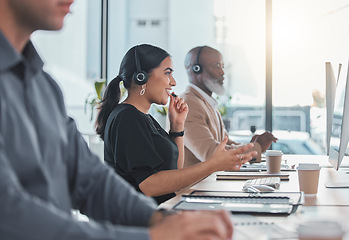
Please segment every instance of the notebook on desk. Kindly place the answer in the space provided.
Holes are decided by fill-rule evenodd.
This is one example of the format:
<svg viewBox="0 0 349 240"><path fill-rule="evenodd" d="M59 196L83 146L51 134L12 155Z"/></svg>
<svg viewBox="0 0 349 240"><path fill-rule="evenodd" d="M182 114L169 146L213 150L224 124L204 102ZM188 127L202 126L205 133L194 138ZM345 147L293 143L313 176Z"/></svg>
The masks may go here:
<svg viewBox="0 0 349 240"><path fill-rule="evenodd" d="M218 210L223 209L235 213L265 214L287 215L296 211L298 205L303 204L304 201L303 192L291 192L265 193L253 194L241 192L209 191L195 191L188 195L183 195L181 199L173 208L177 210Z"/></svg>
<svg viewBox="0 0 349 240"><path fill-rule="evenodd" d="M218 172L216 175L216 180L245 180L258 178L275 177L280 177L280 179L285 181L289 180L289 173L285 172L276 173L274 174L270 174L266 172L230 172L227 171L223 172Z"/></svg>

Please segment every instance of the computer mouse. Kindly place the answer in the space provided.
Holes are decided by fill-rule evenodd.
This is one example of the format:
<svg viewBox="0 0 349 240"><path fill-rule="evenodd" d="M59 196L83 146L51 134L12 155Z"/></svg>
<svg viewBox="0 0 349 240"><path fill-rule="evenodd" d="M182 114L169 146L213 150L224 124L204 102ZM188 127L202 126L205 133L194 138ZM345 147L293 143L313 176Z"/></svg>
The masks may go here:
<svg viewBox="0 0 349 240"><path fill-rule="evenodd" d="M275 189L273 187L266 185L253 185L253 187L261 192L273 192Z"/></svg>
<svg viewBox="0 0 349 240"><path fill-rule="evenodd" d="M252 186L246 186L248 187L243 187L243 192L252 193L260 193L261 191Z"/></svg>

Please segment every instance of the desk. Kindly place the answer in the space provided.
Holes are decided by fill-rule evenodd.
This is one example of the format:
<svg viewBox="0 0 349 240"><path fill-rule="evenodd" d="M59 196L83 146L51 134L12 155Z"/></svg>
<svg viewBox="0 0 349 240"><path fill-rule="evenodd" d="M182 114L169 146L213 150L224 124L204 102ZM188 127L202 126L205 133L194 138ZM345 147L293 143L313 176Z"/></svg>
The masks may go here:
<svg viewBox="0 0 349 240"><path fill-rule="evenodd" d="M283 158L290 165L301 163L319 163L321 167L319 182L318 192L316 197L306 197L304 205L299 207L296 213L284 217L276 216L258 216L257 218L263 221L271 221L296 228L299 223L306 220L323 219L339 220L343 225L344 229L347 233L344 239L349 240L349 188L326 188L324 184L329 181L344 181L349 182L349 174L346 173L345 169L341 169L338 172L331 168L327 156L305 155L284 155ZM182 194L188 194L195 190L237 191L241 191L245 181L237 180L216 180L216 172L197 183L178 192L176 197L172 198L159 206L163 208L172 208L180 199ZM288 181L281 181L280 189L276 191L285 191L298 192L299 190L298 179L298 173L296 172L289 172L290 176ZM345 157L343 161L343 166L349 166L349 157Z"/></svg>

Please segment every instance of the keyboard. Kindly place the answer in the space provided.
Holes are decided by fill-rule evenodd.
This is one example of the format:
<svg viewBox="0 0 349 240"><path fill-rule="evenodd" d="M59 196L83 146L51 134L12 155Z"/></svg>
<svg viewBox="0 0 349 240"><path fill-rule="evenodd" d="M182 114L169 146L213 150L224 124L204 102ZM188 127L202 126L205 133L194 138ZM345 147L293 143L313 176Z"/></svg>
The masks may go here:
<svg viewBox="0 0 349 240"><path fill-rule="evenodd" d="M241 204L290 204L290 197L286 196L277 196L259 195L237 196L199 196L183 195L183 200L184 198L186 202L197 203L220 203Z"/></svg>
<svg viewBox="0 0 349 240"><path fill-rule="evenodd" d="M277 189L280 187L280 177L265 177L267 178L262 178L250 179L246 181L243 188L247 188L249 186L262 185L266 185L274 188Z"/></svg>
<svg viewBox="0 0 349 240"><path fill-rule="evenodd" d="M182 200L174 206L174 209L181 210L218 210L223 209L235 213L274 214L288 214L292 213L293 206L291 199L287 196L269 196L250 194L247 196L223 197L221 196L196 196L186 195L182 196Z"/></svg>
<svg viewBox="0 0 349 240"><path fill-rule="evenodd" d="M252 163L254 164L245 164L241 166L240 171L266 171L267 169L267 168L266 164L256 163ZM295 171L295 166L290 166L286 164L281 164L281 171Z"/></svg>

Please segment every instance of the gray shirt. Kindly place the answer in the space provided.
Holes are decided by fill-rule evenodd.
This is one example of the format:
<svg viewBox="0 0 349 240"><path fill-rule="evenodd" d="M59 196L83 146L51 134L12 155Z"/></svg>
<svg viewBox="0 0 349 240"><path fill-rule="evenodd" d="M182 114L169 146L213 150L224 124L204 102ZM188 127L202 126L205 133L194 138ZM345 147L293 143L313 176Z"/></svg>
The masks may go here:
<svg viewBox="0 0 349 240"><path fill-rule="evenodd" d="M157 207L152 200L138 193L90 152L84 140L78 131L73 120L66 115L62 94L59 88L49 75L42 70L43 64L30 41L26 46L22 55L15 50L0 31L0 239L46 239L75 239L149 239L149 233L146 227L152 214ZM71 214L71 208L78 209L91 220L87 222L77 221Z"/></svg>

